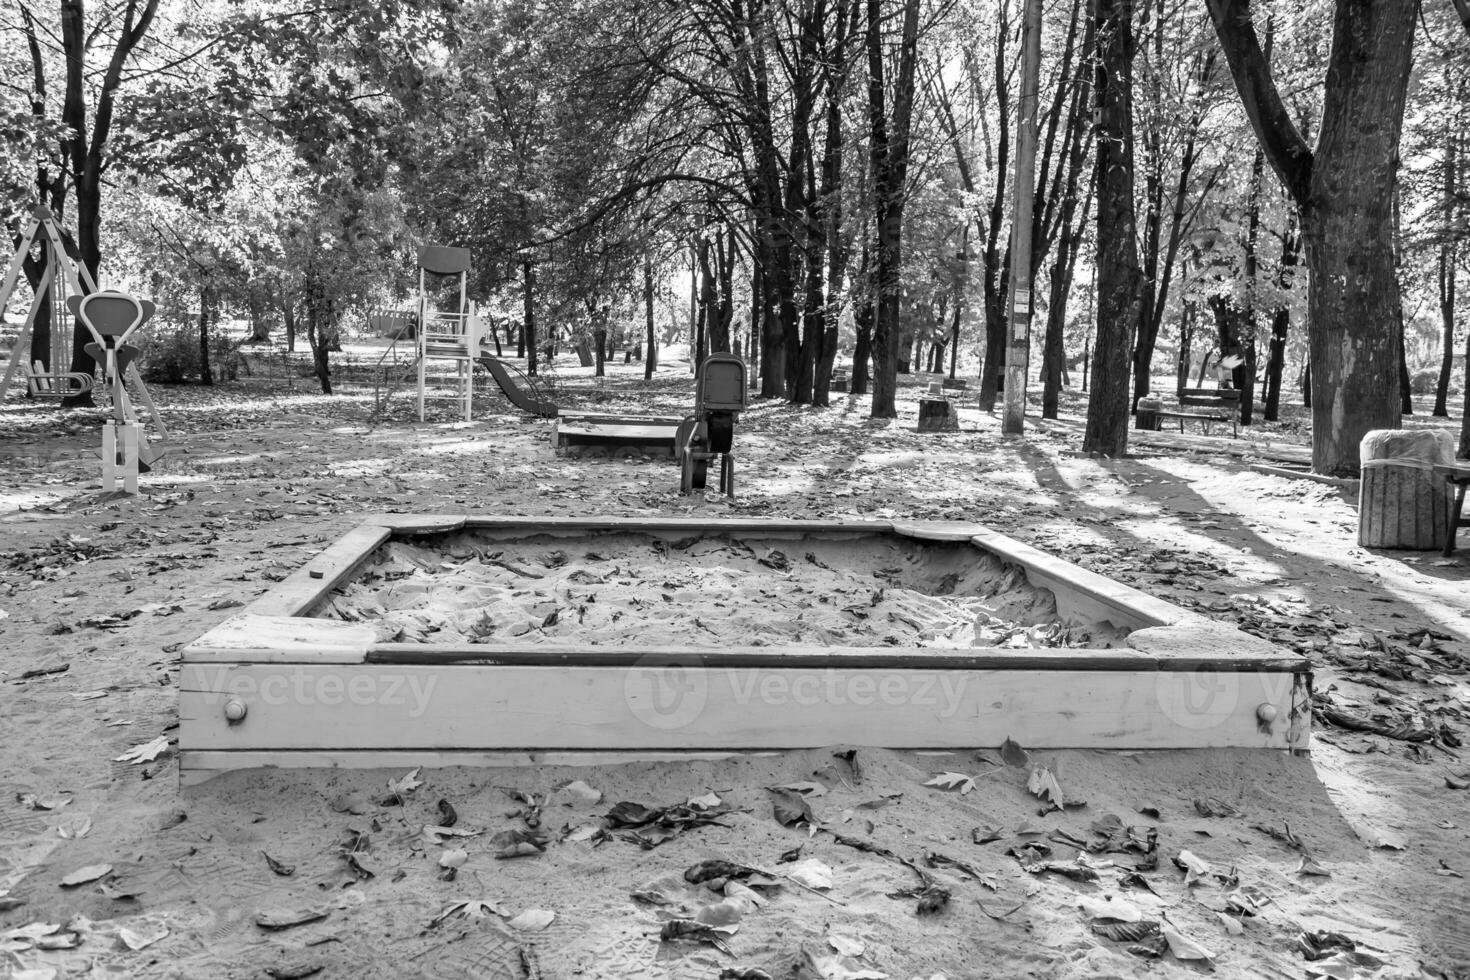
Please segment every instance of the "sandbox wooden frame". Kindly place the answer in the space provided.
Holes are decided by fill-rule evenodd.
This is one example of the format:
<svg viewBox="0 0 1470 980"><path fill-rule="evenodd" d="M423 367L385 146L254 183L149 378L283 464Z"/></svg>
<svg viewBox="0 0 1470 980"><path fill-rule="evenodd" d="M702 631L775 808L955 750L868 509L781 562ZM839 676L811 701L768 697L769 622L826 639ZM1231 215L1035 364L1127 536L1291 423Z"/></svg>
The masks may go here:
<svg viewBox="0 0 1470 980"><path fill-rule="evenodd" d="M1259 639L1091 572L977 524L880 521L514 518L458 515L384 515L370 518L183 651L179 705L180 780L193 784L228 770L262 767L340 767L567 764L692 758L832 745L942 750L997 746L1008 736L1031 748L1166 749L1232 747L1307 752L1310 737L1311 677L1308 661ZM377 642L370 626L309 616L389 541L462 530L511 537L636 533L676 540L696 534L781 538L896 536L966 543L1023 570L1032 585L1052 591L1062 618L1106 622L1129 631L1126 648L1036 650L869 647L612 648L572 643L434 645Z"/></svg>

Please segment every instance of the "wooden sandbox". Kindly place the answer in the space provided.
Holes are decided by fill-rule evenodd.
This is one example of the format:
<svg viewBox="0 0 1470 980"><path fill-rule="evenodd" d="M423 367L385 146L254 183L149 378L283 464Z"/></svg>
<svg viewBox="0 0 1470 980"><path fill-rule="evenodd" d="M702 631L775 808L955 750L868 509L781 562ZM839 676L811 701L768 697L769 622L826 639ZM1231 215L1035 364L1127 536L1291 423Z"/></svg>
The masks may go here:
<svg viewBox="0 0 1470 980"><path fill-rule="evenodd" d="M936 750L993 747L1010 737L1029 748L1165 749L1232 747L1306 752L1309 743L1311 678L1308 661L1261 640L1053 557L978 524L613 518L583 519L389 515L371 518L183 651L180 702L181 779L189 785L229 770L269 766L357 767L603 763L840 745ZM779 543L795 556L814 542L967 550L1054 600L1056 622L1104 624L1122 644L1105 648L894 645L709 645L693 626L674 643L609 646L563 622L561 636L543 643L530 636L482 642L389 642L371 624L319 617L394 543L434 542L454 533L490 543L550 539L569 549L612 535L646 537L655 556L696 540ZM802 575L799 559L777 576ZM654 587L645 604L661 601Z"/></svg>

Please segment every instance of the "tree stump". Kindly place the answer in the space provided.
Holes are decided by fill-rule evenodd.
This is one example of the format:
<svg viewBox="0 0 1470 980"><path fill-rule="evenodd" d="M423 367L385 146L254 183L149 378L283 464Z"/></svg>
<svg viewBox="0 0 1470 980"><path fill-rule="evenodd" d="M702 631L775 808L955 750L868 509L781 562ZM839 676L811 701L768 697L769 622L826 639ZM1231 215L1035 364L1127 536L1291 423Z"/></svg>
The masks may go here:
<svg viewBox="0 0 1470 980"><path fill-rule="evenodd" d="M1434 550L1440 548L1450 530L1452 499L1447 482L1433 473L1432 466L1454 461L1455 443L1448 431L1397 430L1375 430L1366 434L1360 444L1359 544L1364 547L1415 550Z"/></svg>
<svg viewBox="0 0 1470 980"><path fill-rule="evenodd" d="M944 398L921 398L919 405L918 432L958 432L959 422L957 410L949 400Z"/></svg>

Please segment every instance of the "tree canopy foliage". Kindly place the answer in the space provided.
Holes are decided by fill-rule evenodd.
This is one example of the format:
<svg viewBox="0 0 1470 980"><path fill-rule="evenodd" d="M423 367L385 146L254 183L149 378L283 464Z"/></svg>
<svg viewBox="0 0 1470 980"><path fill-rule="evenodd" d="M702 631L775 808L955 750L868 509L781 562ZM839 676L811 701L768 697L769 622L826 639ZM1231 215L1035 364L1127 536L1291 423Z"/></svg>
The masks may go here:
<svg viewBox="0 0 1470 980"><path fill-rule="evenodd" d="M1060 386L1094 364L1090 448L1121 453L1133 402L1157 388L1184 387L1228 357L1244 420L1272 419L1297 383L1312 405L1316 468L1348 472L1365 428L1396 425L1420 370L1433 374L1433 411L1442 414L1462 372L1466 216L1465 137L1470 104L1470 15L1459 0L1211 0L1051 0L1044 9L1036 199L1029 256L1009 254L1023 0L339 0L327 5L147 0L20 2L0 19L0 212L16 240L34 203L49 205L72 235L76 261L160 298L196 329L205 364L221 315L305 336L329 392L331 342L369 307L403 301L418 243L462 244L474 252L472 291L536 373L538 360L569 346L640 337L659 297L659 336L683 336L693 351L737 350L755 365L761 396L825 406L833 366L852 364L852 390L870 393L874 417L892 416L895 378L904 371L976 374L982 405L994 405L1003 374L1010 263L1028 260L1036 281L1031 355L1042 376L1042 414L1056 415Z"/></svg>

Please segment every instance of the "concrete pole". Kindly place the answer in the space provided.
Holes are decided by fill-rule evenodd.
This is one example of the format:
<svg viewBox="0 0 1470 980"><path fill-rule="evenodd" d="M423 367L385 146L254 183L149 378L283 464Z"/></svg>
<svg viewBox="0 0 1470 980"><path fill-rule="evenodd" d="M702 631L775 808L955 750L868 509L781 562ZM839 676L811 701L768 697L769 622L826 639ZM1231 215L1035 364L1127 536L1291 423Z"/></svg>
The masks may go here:
<svg viewBox="0 0 1470 980"><path fill-rule="evenodd" d="M1010 310L1005 369L1003 433L1018 435L1024 431L1025 398L1029 356L1029 331L1032 309L1032 281L1031 262L1035 175L1038 134L1039 79L1042 0L1025 0L1022 40L1021 83L1011 242L1011 284L1009 292Z"/></svg>

